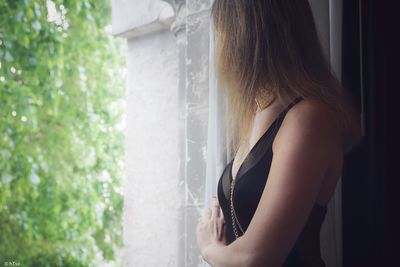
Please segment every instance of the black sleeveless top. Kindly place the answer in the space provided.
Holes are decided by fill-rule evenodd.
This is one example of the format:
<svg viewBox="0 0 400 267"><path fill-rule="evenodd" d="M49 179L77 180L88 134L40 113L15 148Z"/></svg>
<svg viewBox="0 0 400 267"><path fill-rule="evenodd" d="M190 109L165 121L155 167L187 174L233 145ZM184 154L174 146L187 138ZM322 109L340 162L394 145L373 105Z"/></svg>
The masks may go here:
<svg viewBox="0 0 400 267"><path fill-rule="evenodd" d="M244 232L245 232L256 210L259 201L263 192L272 160L272 143L277 132L288 110L303 98L298 97L285 108L278 116L267 130L256 143L250 151L237 172L233 195L233 205L236 216ZM320 255L320 229L328 208L317 203L316 202L303 229L285 261L282 267L325 267L325 264ZM218 183L217 193L219 202L225 219L227 240L228 244L235 240L232 223L230 201L231 195L232 169L233 159L227 165L223 171ZM240 237L243 234L236 223L237 232Z"/></svg>

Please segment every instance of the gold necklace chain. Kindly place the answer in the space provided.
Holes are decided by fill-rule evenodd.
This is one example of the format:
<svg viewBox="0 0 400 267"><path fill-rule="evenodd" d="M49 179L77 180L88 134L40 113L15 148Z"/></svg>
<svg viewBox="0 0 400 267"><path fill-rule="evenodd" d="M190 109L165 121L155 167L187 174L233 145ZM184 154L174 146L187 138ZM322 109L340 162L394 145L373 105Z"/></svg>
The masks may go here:
<svg viewBox="0 0 400 267"><path fill-rule="evenodd" d="M238 219L234 208L233 201L233 194L236 178L234 180L233 177L232 177L230 197L230 206L232 223L233 231L236 239L239 237L238 230L236 226L236 222L238 226L243 235L244 233L244 231ZM276 95L265 107L261 107L257 98L254 99L257 105L259 111L261 111L266 108L270 106L276 99Z"/></svg>
<svg viewBox="0 0 400 267"><path fill-rule="evenodd" d="M237 222L237 223L239 227L241 232L244 233L243 229L240 224L235 212L233 204L233 191L236 179L232 179L231 188L230 200L231 214L232 224L235 237L236 240L239 237L235 222Z"/></svg>

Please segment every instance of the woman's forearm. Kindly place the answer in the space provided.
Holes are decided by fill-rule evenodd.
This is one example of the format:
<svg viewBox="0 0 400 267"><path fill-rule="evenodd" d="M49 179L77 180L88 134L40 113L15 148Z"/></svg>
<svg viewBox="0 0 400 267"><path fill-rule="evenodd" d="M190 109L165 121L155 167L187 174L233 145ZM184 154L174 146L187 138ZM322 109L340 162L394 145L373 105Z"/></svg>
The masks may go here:
<svg viewBox="0 0 400 267"><path fill-rule="evenodd" d="M251 254L244 249L239 247L240 245L240 238L234 242L227 246L220 244L214 244L207 247L203 253L203 257L205 261L209 263L213 267L252 267L251 260Z"/></svg>

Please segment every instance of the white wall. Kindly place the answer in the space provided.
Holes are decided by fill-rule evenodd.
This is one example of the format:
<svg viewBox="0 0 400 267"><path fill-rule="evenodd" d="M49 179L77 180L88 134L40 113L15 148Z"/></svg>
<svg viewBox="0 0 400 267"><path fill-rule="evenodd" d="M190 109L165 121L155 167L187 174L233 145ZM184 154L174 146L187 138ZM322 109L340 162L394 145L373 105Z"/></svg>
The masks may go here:
<svg viewBox="0 0 400 267"><path fill-rule="evenodd" d="M113 5L113 33L128 39L128 50L127 56L128 72L127 111L126 146L126 175L124 181L124 266L138 267L143 266L177 266L179 255L178 246L179 238L178 229L179 209L182 204L183 198L179 191L178 116L178 55L176 38L169 29L169 25L163 25L159 23L159 18L172 13L172 8L166 3L159 1L132 1L114 0Z"/></svg>

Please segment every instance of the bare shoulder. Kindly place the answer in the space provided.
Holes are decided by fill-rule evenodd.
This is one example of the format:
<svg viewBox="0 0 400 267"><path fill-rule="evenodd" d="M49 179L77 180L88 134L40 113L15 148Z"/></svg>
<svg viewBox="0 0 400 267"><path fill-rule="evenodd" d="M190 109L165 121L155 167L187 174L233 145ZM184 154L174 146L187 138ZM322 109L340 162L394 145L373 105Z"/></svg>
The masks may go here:
<svg viewBox="0 0 400 267"><path fill-rule="evenodd" d="M295 121L300 124L304 124L304 123L308 126L317 127L328 126L333 130L337 126L335 119L333 115L326 105L320 101L314 98L306 98L301 101L295 105L290 109L286 115L285 120L291 122Z"/></svg>
<svg viewBox="0 0 400 267"><path fill-rule="evenodd" d="M314 98L305 98L292 107L287 113L274 141L273 146L274 151L280 147L296 143L301 144L304 146L323 146L320 148L332 149L340 144L340 131L335 117L326 105Z"/></svg>

